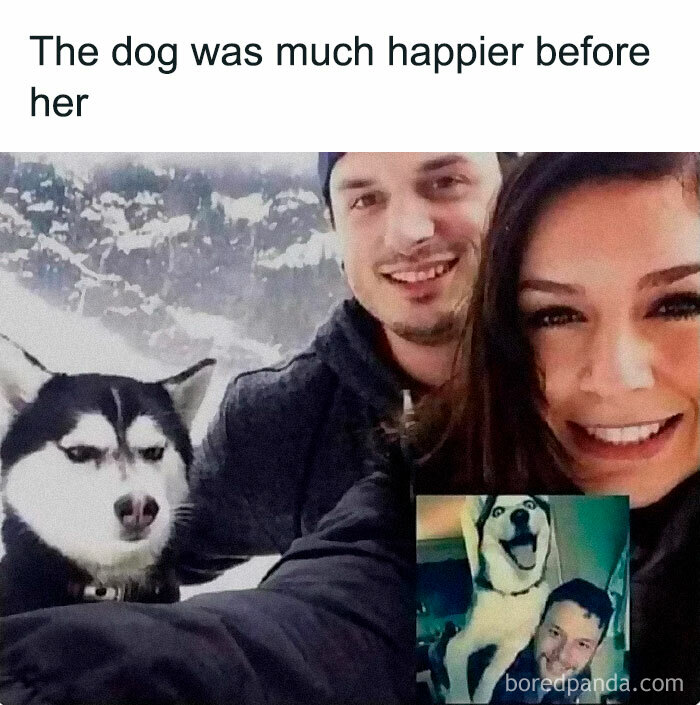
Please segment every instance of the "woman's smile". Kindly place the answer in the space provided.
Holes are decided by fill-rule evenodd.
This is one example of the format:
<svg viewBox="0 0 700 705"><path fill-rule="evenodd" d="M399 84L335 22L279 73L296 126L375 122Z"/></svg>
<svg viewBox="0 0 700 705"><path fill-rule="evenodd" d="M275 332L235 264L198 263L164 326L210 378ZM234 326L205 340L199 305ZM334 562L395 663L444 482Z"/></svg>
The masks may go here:
<svg viewBox="0 0 700 705"><path fill-rule="evenodd" d="M571 421L566 422L574 444L582 452L602 459L619 460L640 460L650 458L662 452L683 418L683 414L677 414L658 421L621 425L584 425Z"/></svg>

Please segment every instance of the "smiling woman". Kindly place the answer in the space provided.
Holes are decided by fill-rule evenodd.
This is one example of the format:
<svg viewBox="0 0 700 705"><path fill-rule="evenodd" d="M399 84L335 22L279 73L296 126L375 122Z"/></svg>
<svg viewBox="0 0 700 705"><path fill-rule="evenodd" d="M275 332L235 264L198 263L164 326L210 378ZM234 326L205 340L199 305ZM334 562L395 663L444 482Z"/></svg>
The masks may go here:
<svg viewBox="0 0 700 705"><path fill-rule="evenodd" d="M647 505L657 500L697 469L700 452L697 409L700 396L700 220L695 196L688 196L678 178L667 177L649 182L629 181L582 185L559 197L537 220L521 267L519 304L544 382L543 415L548 425L573 460L569 475L584 490L630 494L634 505Z"/></svg>
<svg viewBox="0 0 700 705"><path fill-rule="evenodd" d="M696 599L700 591L700 565L695 548L700 521L700 203L698 196L700 161L697 153L629 154L561 153L527 156L506 182L497 202L474 291L460 387L455 400L452 423L466 452L466 462L454 463L453 486L513 492L577 491L629 495L632 507L632 673L637 681L649 675L684 678L682 702L695 702L700 694L698 652L700 629Z"/></svg>
<svg viewBox="0 0 700 705"><path fill-rule="evenodd" d="M700 397L700 204L698 200L698 159L696 154L558 154L527 157L503 188L485 244L471 312L470 345L465 346L468 390L457 407L465 408L469 458L466 469L471 480L484 483L541 484L543 490L573 486L587 491L630 494L634 506L646 506L660 499L699 467L698 401Z"/></svg>

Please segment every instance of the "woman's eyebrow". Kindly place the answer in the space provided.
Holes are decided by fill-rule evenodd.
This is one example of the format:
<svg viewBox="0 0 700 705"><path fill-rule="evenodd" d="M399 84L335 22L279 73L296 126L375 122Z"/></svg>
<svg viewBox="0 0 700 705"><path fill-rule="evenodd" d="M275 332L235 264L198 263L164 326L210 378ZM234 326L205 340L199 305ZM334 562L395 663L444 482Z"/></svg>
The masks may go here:
<svg viewBox="0 0 700 705"><path fill-rule="evenodd" d="M525 279L519 285L519 291L528 290L532 290L555 294L571 295L575 295L581 292L580 288L570 284L567 284L544 279Z"/></svg>
<svg viewBox="0 0 700 705"><path fill-rule="evenodd" d="M641 278L638 284L638 289L652 288L673 283L686 277L696 274L700 272L700 263L691 263L672 267L652 272L645 275Z"/></svg>

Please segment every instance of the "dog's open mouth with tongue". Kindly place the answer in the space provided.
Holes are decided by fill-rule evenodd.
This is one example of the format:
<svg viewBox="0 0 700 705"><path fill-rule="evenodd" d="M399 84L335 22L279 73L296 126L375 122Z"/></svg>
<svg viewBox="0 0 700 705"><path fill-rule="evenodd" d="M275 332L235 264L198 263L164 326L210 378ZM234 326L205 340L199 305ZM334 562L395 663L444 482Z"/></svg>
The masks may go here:
<svg viewBox="0 0 700 705"><path fill-rule="evenodd" d="M501 544L514 563L522 570L530 570L534 568L536 564L537 536L529 531L517 532L513 539L507 540L501 540Z"/></svg>

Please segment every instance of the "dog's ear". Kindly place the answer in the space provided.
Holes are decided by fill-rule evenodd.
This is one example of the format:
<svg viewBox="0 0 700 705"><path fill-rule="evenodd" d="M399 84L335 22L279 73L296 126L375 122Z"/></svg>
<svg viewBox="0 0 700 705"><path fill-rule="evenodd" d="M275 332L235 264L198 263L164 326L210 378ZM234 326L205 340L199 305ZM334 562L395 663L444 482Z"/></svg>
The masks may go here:
<svg viewBox="0 0 700 705"><path fill-rule="evenodd" d="M477 527L478 520L483 510L484 502L487 501L487 496L471 495L466 497L461 514L461 523L463 536L472 579L474 579L479 570L479 537Z"/></svg>
<svg viewBox="0 0 700 705"><path fill-rule="evenodd" d="M52 373L47 370L38 360L4 335L0 333L0 395L10 406L16 412L22 410L25 406L33 402L42 386L52 377Z"/></svg>
<svg viewBox="0 0 700 705"><path fill-rule="evenodd" d="M175 408L186 427L190 428L207 390L216 360L208 358L200 361L191 367L176 375L160 381L171 396Z"/></svg>
<svg viewBox="0 0 700 705"><path fill-rule="evenodd" d="M551 508L549 499L549 495L532 495L533 498L546 514L548 519L550 518Z"/></svg>

